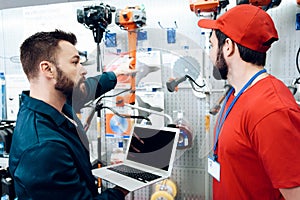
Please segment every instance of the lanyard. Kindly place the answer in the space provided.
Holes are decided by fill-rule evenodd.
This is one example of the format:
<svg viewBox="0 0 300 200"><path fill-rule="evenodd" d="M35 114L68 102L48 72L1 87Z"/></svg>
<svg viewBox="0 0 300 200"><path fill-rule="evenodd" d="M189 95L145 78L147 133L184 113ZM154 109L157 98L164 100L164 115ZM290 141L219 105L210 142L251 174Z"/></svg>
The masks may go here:
<svg viewBox="0 0 300 200"><path fill-rule="evenodd" d="M243 86L243 87L237 95L233 100L226 111L225 114L224 113L225 109L226 104L228 100L234 89L232 87L230 90L226 96L226 97L222 106L222 108L217 122L216 131L216 140L214 146L214 153L216 149L217 148L219 136L221 131L221 129L225 121L231 110L238 99L242 94L251 84L259 75L266 72L266 69L263 69L259 71ZM218 155L214 154L214 160L217 160L217 156ZM223 117L223 114L225 115Z"/></svg>

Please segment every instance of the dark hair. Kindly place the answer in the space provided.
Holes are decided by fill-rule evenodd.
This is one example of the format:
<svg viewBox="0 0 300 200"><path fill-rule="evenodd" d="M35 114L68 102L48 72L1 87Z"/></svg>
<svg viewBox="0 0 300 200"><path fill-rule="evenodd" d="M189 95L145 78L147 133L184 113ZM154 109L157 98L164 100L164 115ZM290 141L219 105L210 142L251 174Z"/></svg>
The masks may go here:
<svg viewBox="0 0 300 200"><path fill-rule="evenodd" d="M252 50L237 43L236 42L241 58L246 62L248 62L256 65L260 65L264 66L266 61L266 53L259 52ZM215 30L215 33L218 40L218 44L219 50L224 45L226 38L230 38L229 37L219 30Z"/></svg>
<svg viewBox="0 0 300 200"><path fill-rule="evenodd" d="M20 48L20 57L24 72L29 80L37 75L39 68L39 63L44 60L56 63L56 54L59 49L58 43L63 40L69 42L74 45L77 43L76 36L72 33L67 33L63 31L55 29L57 30L50 32L40 32L36 33L25 40L22 44Z"/></svg>

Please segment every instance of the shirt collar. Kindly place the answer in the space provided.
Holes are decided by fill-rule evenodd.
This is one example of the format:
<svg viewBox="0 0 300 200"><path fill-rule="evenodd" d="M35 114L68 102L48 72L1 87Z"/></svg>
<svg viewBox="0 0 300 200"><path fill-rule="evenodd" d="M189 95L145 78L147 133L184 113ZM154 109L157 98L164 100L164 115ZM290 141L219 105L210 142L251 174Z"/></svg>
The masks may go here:
<svg viewBox="0 0 300 200"><path fill-rule="evenodd" d="M60 126L66 119L59 111L50 105L38 99L33 98L29 96L29 91L24 91L23 93L22 91L21 102L21 103L28 107L30 109L38 113L40 113L47 116L53 120L57 125L58 126ZM63 112L68 116L73 119L72 114L72 107L69 105L65 104L63 108Z"/></svg>

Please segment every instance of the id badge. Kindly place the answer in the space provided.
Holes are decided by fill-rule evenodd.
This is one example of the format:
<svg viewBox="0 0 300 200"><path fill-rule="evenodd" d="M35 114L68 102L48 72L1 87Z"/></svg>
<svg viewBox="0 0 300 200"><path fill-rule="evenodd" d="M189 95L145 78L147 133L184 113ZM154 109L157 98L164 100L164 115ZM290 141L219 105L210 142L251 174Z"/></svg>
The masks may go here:
<svg viewBox="0 0 300 200"><path fill-rule="evenodd" d="M212 158L208 157L208 173L212 176L217 180L220 181L220 165L216 160L215 162Z"/></svg>

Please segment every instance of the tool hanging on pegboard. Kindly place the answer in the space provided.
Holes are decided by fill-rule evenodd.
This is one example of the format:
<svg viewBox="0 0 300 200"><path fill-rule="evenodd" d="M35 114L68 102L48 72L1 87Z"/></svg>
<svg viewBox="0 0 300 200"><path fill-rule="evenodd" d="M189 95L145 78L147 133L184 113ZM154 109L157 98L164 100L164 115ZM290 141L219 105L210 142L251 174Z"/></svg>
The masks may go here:
<svg viewBox="0 0 300 200"><path fill-rule="evenodd" d="M167 40L168 44L172 44L176 43L176 30L178 27L176 21L174 21L175 27L170 27L166 28L161 25L160 21L158 21L158 26L159 24L160 28L168 30L167 31Z"/></svg>
<svg viewBox="0 0 300 200"><path fill-rule="evenodd" d="M145 9L141 6L137 6L129 7L129 6L124 9L118 9L116 12L115 19L115 23L123 30L129 31L128 32L128 38L129 56L132 60L130 64L130 69L135 69L136 63L136 57L137 37L137 33L139 28L143 27L146 23L146 14ZM131 104L135 104L135 96L136 84L135 75L131 75L131 88L130 95L128 98L128 103Z"/></svg>
<svg viewBox="0 0 300 200"><path fill-rule="evenodd" d="M115 7L100 3L99 5L95 6L89 6L85 7L81 10L82 9L77 9L77 21L82 24L93 32L94 41L96 42L97 48L97 71L99 72L103 72L102 60L101 57L100 44L101 42L103 37L103 33L107 31L107 27L112 21L112 13L115 12Z"/></svg>
<svg viewBox="0 0 300 200"><path fill-rule="evenodd" d="M196 14L198 16L202 16L204 12L205 13L213 13L213 18L215 19L222 9L226 7L229 3L229 0L191 0L190 3L190 10Z"/></svg>

